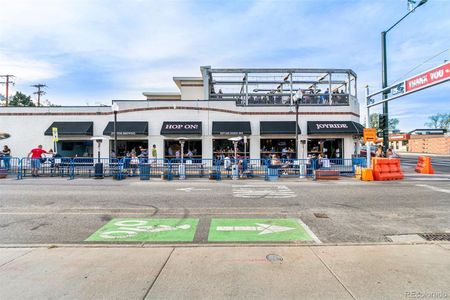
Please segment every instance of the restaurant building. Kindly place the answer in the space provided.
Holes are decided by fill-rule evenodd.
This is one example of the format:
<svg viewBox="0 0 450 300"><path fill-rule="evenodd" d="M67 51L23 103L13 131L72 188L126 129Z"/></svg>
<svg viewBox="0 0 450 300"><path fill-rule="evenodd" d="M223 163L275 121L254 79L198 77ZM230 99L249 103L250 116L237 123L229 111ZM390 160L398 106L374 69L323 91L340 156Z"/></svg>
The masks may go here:
<svg viewBox="0 0 450 300"><path fill-rule="evenodd" d="M359 123L359 104L357 98L357 75L350 69L216 69L209 67L200 67L201 77L173 77L178 92L143 92L143 100L112 100L120 107L117 115L118 157L123 156L134 149L137 153L156 145L159 158L176 158L180 153L179 137L187 138L183 155L195 158L215 158L233 154L233 143L228 138L241 137L238 146L238 154L252 159L267 158L275 155L281 158L296 158L296 131L298 135L298 151L300 158L322 155L332 158L350 158L359 152L359 140L362 134L362 127ZM97 154L97 143L92 143L92 137L110 137L109 143L103 143L100 150L102 157L109 157L114 146L114 114L109 106L66 106L62 107L0 107L0 130L12 134L7 141L13 156L25 157L30 149L41 143L45 149L55 148L62 156L74 157L79 156L90 157ZM53 143L52 128L58 128L58 143ZM298 126L296 130L296 104L298 104Z"/></svg>

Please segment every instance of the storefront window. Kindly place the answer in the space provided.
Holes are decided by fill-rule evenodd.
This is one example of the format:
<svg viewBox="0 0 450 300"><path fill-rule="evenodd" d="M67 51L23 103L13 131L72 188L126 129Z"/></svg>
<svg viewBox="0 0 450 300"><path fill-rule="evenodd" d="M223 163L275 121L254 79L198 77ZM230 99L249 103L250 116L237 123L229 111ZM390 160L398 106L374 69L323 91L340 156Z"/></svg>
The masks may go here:
<svg viewBox="0 0 450 300"><path fill-rule="evenodd" d="M57 144L57 150L56 148L57 153L63 157L92 157L93 155L93 141L88 140L86 141L59 141Z"/></svg>
<svg viewBox="0 0 450 300"><path fill-rule="evenodd" d="M296 158L295 145L295 139L261 139L260 155L262 159L269 159L275 155L279 158L285 159Z"/></svg>
<svg viewBox="0 0 450 300"><path fill-rule="evenodd" d="M331 139L308 139L308 145L307 149L308 151L308 155L312 157L318 157L321 153L324 157L331 158L343 158L343 139L335 139L329 138Z"/></svg>
<svg viewBox="0 0 450 300"><path fill-rule="evenodd" d="M146 140L118 140L117 143L117 152L116 157L119 158L127 156L127 154L132 154L130 153L135 152L137 156L141 155L142 154L146 156L147 156L146 152L148 149L148 141ZM110 147L111 153L114 149L114 140L110 140Z"/></svg>
<svg viewBox="0 0 450 300"><path fill-rule="evenodd" d="M202 140L186 140L184 147L183 156L187 158L191 157L192 158L202 158ZM164 140L164 157L170 159L181 157L181 146L178 140Z"/></svg>
<svg viewBox="0 0 450 300"><path fill-rule="evenodd" d="M213 154L214 158L221 159L222 159L227 156L232 157L235 155L234 150L234 146L233 142L227 139L213 139ZM237 147L237 154L238 156L242 156L249 157L250 149L250 139L247 139L247 143L245 146L244 141L244 140L239 141Z"/></svg>

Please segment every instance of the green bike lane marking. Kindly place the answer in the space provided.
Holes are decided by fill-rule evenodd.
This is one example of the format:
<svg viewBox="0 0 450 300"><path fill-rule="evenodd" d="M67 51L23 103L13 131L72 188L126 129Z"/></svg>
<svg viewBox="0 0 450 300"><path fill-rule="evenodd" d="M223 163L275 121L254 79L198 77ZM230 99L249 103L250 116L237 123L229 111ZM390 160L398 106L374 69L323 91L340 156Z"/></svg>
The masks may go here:
<svg viewBox="0 0 450 300"><path fill-rule="evenodd" d="M296 219L218 219L212 218L209 232L208 241L213 242L233 242L278 241L316 241L316 237L311 236L312 232L306 229Z"/></svg>
<svg viewBox="0 0 450 300"><path fill-rule="evenodd" d="M138 218L115 218L106 224L85 240L88 241L102 241L116 242L120 241L129 242L141 242L145 241L164 242L192 242L196 231L199 220L197 219L160 219Z"/></svg>

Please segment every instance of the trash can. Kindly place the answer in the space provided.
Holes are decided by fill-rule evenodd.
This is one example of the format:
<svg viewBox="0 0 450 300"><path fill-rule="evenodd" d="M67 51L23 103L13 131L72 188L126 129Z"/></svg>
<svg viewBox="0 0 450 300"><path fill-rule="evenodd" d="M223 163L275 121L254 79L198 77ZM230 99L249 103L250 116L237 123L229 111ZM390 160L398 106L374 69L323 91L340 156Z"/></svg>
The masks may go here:
<svg viewBox="0 0 450 300"><path fill-rule="evenodd" d="M104 177L103 172L103 163L96 163L94 167L94 178L98 179L102 179Z"/></svg>
<svg viewBox="0 0 450 300"><path fill-rule="evenodd" d="M279 176L279 166L275 166L271 165L272 166L268 166L268 180L271 181L277 181Z"/></svg>
<svg viewBox="0 0 450 300"><path fill-rule="evenodd" d="M143 163L139 165L140 175L140 180L149 180L150 178L150 164L148 163Z"/></svg>

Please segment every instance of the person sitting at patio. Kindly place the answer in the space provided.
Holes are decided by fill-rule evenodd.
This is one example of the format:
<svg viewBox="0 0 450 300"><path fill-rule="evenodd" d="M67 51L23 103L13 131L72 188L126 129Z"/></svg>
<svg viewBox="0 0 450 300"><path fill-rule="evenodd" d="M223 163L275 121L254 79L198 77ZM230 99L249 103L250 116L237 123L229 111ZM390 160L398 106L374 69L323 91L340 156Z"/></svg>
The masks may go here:
<svg viewBox="0 0 450 300"><path fill-rule="evenodd" d="M231 167L231 161L228 155L226 155L224 159L224 168L227 173L227 177L230 177Z"/></svg>
<svg viewBox="0 0 450 300"><path fill-rule="evenodd" d="M330 168L331 166L330 161L327 156L327 155L320 154L319 157L319 166L320 164L322 168Z"/></svg>
<svg viewBox="0 0 450 300"><path fill-rule="evenodd" d="M139 159L134 152L133 154L132 152L131 156L129 165L130 165L131 170L131 174L129 174L129 176L133 176L137 174L139 163Z"/></svg>

